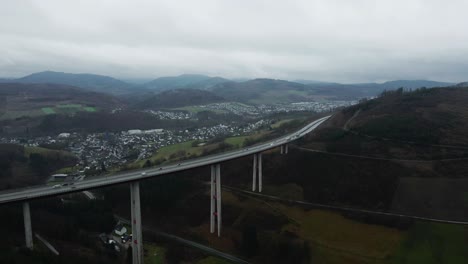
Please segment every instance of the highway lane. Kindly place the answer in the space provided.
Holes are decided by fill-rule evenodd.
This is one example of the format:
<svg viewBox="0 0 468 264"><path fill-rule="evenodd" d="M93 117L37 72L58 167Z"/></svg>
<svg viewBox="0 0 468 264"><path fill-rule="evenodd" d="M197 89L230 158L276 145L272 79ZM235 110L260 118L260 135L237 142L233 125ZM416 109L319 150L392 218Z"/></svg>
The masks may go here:
<svg viewBox="0 0 468 264"><path fill-rule="evenodd" d="M215 164L265 151L293 141L307 134L316 128L331 116L327 116L314 121L295 132L276 139L259 144L228 152L182 161L179 163L169 164L158 167L128 171L112 175L97 177L77 182L72 185L55 188L45 185L36 186L20 189L11 190L0 192L0 204L3 204L28 200L50 196L54 196L81 191L109 186L117 184L141 180L157 176Z"/></svg>

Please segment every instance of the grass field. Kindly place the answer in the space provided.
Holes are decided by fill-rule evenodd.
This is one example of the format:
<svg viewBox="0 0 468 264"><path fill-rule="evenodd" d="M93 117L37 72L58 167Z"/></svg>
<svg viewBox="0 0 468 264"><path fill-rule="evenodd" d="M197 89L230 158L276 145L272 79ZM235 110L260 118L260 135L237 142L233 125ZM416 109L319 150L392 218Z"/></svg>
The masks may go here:
<svg viewBox="0 0 468 264"><path fill-rule="evenodd" d="M203 259L195 263L197 264L227 264L232 263L225 260L211 256L208 257Z"/></svg>
<svg viewBox="0 0 468 264"><path fill-rule="evenodd" d="M159 247L154 244L149 243L145 243L144 246L146 253L146 255L144 259L144 263L149 264L162 264L166 263L165 258L166 249L162 247Z"/></svg>
<svg viewBox="0 0 468 264"><path fill-rule="evenodd" d="M32 109L34 110L16 111L7 111L0 115L0 120L14 119L26 116L32 117L44 115L44 112L41 110L43 109Z"/></svg>
<svg viewBox="0 0 468 264"><path fill-rule="evenodd" d="M296 119L283 119L285 120L281 120L277 122L272 125L272 128L277 128L281 126L281 125L294 120Z"/></svg>
<svg viewBox="0 0 468 264"><path fill-rule="evenodd" d="M444 263L457 264L468 263L468 231L467 227L447 224L429 223L418 222L410 229L404 241L400 246L395 255L388 263L403 264L417 263L432 264Z"/></svg>
<svg viewBox="0 0 468 264"><path fill-rule="evenodd" d="M422 263L426 264L447 263L468 263L468 227L457 225L417 222L407 231L378 225L370 225L346 218L338 213L322 210L305 210L299 207L289 206L279 203L269 203L270 206L293 221L282 227L281 231L289 231L302 239L310 242L312 257L312 263L366 263L399 264ZM260 210L255 203L237 199L231 194L222 196L225 203L241 207L245 210Z"/></svg>
<svg viewBox="0 0 468 264"><path fill-rule="evenodd" d="M290 224L282 228L294 233L303 239L311 242L312 252L316 252L314 259L319 263L385 263L385 261L398 247L404 237L402 232L395 229L374 225L369 225L345 218L337 213L319 210L315 210L305 211L301 208L293 207L277 204L276 207L291 218L297 221L298 225Z"/></svg>
<svg viewBox="0 0 468 264"><path fill-rule="evenodd" d="M209 111L220 114L224 113L228 113L227 111L221 110L215 110L204 108L197 106L187 106L185 107L175 108L171 110L178 110L187 111L193 113L197 113L205 111Z"/></svg>
<svg viewBox="0 0 468 264"><path fill-rule="evenodd" d="M86 106L88 107L83 107L84 110L90 112L96 112L97 111L95 107L90 107Z"/></svg>
<svg viewBox="0 0 468 264"><path fill-rule="evenodd" d="M58 108L80 108L83 106L80 104L61 104L56 106Z"/></svg>
<svg viewBox="0 0 468 264"><path fill-rule="evenodd" d="M200 146L192 146L193 141L188 141L180 143L167 146L161 148L154 154L148 159L152 162L164 160L167 162L178 160L185 157L192 156L198 156L202 154L204 150L209 150L213 149L217 147L217 143ZM266 133L262 132L253 135L245 136L230 137L225 139L224 141L229 144L233 145L234 149L243 147L244 140L248 138L256 139L262 137ZM135 162L132 167L138 168L144 165L147 159ZM176 154L182 151L184 152L184 156L171 159L171 155Z"/></svg>
<svg viewBox="0 0 468 264"><path fill-rule="evenodd" d="M77 104L58 104L58 105L28 110L21 110L15 111L17 110L7 111L3 112L0 116L0 120L16 119L22 117L34 117L53 114L73 114L80 111L95 112L99 110L94 107Z"/></svg>
<svg viewBox="0 0 468 264"><path fill-rule="evenodd" d="M43 109L42 107L42 111L45 113L43 114L54 114L56 113L54 109L50 107L45 107Z"/></svg>

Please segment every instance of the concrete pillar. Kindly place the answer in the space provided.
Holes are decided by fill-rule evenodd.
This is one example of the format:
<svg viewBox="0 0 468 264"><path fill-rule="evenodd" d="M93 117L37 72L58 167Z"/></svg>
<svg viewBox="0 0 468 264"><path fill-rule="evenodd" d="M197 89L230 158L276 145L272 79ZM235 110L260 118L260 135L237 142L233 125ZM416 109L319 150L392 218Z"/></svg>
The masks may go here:
<svg viewBox="0 0 468 264"><path fill-rule="evenodd" d="M252 191L255 191L256 189L256 181L257 165L257 154L254 154L253 159L253 178L252 187Z"/></svg>
<svg viewBox="0 0 468 264"><path fill-rule="evenodd" d="M259 183L258 184L259 188L259 192L262 192L262 153L259 153L258 156L258 179Z"/></svg>
<svg viewBox="0 0 468 264"><path fill-rule="evenodd" d="M221 179L220 168L220 164L217 164L216 167L216 190L217 208L218 236L219 238L221 233L222 218L221 201L222 203L221 196Z"/></svg>
<svg viewBox="0 0 468 264"><path fill-rule="evenodd" d="M133 264L143 264L143 241L142 236L141 215L140 198L139 183L135 182L130 184L131 200L131 207L132 227L132 231L133 241L132 248Z"/></svg>
<svg viewBox="0 0 468 264"><path fill-rule="evenodd" d="M26 247L30 249L31 251L33 248L33 242L32 229L30 213L30 209L29 204L28 202L24 202L23 205L23 209L24 223L25 233Z"/></svg>
<svg viewBox="0 0 468 264"><path fill-rule="evenodd" d="M284 150L285 154L288 154L288 144L286 144L285 147L285 152Z"/></svg>
<svg viewBox="0 0 468 264"><path fill-rule="evenodd" d="M280 148L280 154L284 154L284 145L281 145Z"/></svg>
<svg viewBox="0 0 468 264"><path fill-rule="evenodd" d="M211 194L210 199L211 203L210 212L210 232L213 233L215 232L215 209L216 195L215 191L216 189L215 182L216 170L215 165L211 165Z"/></svg>

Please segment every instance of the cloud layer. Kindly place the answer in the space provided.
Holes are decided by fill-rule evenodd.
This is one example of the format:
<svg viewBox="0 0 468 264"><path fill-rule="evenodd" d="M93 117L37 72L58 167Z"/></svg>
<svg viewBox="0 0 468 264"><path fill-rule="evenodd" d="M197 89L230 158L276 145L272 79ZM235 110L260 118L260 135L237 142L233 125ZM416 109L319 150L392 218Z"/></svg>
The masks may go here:
<svg viewBox="0 0 468 264"><path fill-rule="evenodd" d="M381 81L396 79L430 79L448 81L463 81L468 79L468 20L466 16L468 1L460 0L400 0L386 1L364 0L309 0L285 1L267 0L232 1L222 0L174 1L146 1L86 0L74 1L46 0L28 1L17 0L0 2L0 76L14 77L44 70L97 73L123 78L153 77L186 73L197 73L230 77L264 77L290 79L309 79L348 82Z"/></svg>

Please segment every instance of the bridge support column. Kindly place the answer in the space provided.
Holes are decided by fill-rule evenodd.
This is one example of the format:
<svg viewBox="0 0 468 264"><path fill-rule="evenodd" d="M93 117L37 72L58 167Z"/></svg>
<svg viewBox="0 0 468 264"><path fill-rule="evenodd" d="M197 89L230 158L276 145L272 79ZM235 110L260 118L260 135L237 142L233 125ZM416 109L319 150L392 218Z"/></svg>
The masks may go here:
<svg viewBox="0 0 468 264"><path fill-rule="evenodd" d="M257 154L254 154L253 159L253 174L252 191L254 192L256 189L256 181L257 165Z"/></svg>
<svg viewBox="0 0 468 264"><path fill-rule="evenodd" d="M133 264L143 264L143 248L142 229L141 218L140 195L139 182L130 183L131 203L132 230L132 236L133 241L132 246L132 250Z"/></svg>
<svg viewBox="0 0 468 264"><path fill-rule="evenodd" d="M222 214L221 203L222 201L221 196L222 198L221 183L220 164L217 164L216 167L216 189L217 209L217 214L218 232L218 236L219 238L221 234L222 218Z"/></svg>
<svg viewBox="0 0 468 264"><path fill-rule="evenodd" d="M26 247L30 249L31 251L33 248L33 242L32 229L30 213L30 209L29 204L28 202L24 202L23 205L24 226L25 230L25 235Z"/></svg>
<svg viewBox="0 0 468 264"><path fill-rule="evenodd" d="M215 211L216 211L215 207L216 203L216 180L215 182L216 174L216 165L211 165L211 185L210 183L211 188L211 192L210 201L211 202L210 207L210 232L213 233L215 232Z"/></svg>
<svg viewBox="0 0 468 264"><path fill-rule="evenodd" d="M280 154L284 154L284 145L281 145L280 148Z"/></svg>
<svg viewBox="0 0 468 264"><path fill-rule="evenodd" d="M254 192L256 191L257 179L257 170L258 172L258 188L259 192L262 192L262 153L257 153L259 154L254 154L253 159L253 174L252 191Z"/></svg>
<svg viewBox="0 0 468 264"><path fill-rule="evenodd" d="M258 178L259 192L262 192L262 153L259 153L258 156Z"/></svg>
<svg viewBox="0 0 468 264"><path fill-rule="evenodd" d="M211 196L210 201L211 199L210 218L210 232L213 233L215 232L215 219L217 222L217 227L218 237L220 237L221 233L222 218L221 201L221 195L222 197L221 188L221 182L220 167L220 163L215 165L211 165Z"/></svg>
<svg viewBox="0 0 468 264"><path fill-rule="evenodd" d="M288 144L285 144L284 150L285 154L288 154Z"/></svg>

